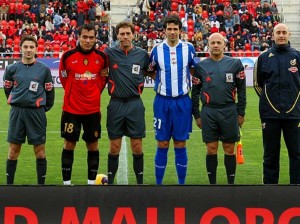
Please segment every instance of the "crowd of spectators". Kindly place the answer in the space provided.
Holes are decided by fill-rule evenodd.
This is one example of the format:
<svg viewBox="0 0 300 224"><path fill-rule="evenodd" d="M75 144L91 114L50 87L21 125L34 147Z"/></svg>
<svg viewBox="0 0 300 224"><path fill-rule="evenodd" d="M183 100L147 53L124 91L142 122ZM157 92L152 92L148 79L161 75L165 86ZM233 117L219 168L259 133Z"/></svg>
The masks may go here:
<svg viewBox="0 0 300 224"><path fill-rule="evenodd" d="M78 34L78 28L85 23L93 23L97 30L97 35L98 41L97 45L99 48L109 44L109 20L110 0L21 0L0 0L0 56L6 58L14 57L16 58L20 57L20 50L19 43L23 35L33 35L38 41L38 58L47 57L45 58L59 57L64 51L76 46Z"/></svg>
<svg viewBox="0 0 300 224"><path fill-rule="evenodd" d="M271 34L274 26L279 22L279 17L276 3L268 0L172 0L142 0L132 8L132 13L126 17L135 24L135 36L133 41L134 45L141 47L150 52L153 46L164 40L163 19L167 14L175 13L181 18L183 25L181 39L193 43L200 56L208 56L207 46L208 38L211 33L218 32L224 35L227 43L226 52L233 56L257 56L260 52L271 46L272 42ZM23 35L33 35L38 41L38 57L55 58L59 57L63 52L76 46L78 34L78 28L85 23L92 23L96 26L98 42L95 47L102 49L108 46L117 44L114 26L110 32L109 20L110 0L0 0L0 56L5 58L14 57L20 57L19 41Z"/></svg>
<svg viewBox="0 0 300 224"><path fill-rule="evenodd" d="M276 3L266 0L185 0L142 0L132 10L132 21L135 25L135 33L134 44L150 51L154 44L161 42L164 38L162 22L163 18L168 14L173 13L177 14L181 19L183 24L181 35L181 39L193 43L199 56L208 56L207 44L209 35L215 32L220 32L225 38L227 44L225 51L228 54L234 56L258 56L260 52L268 48L272 45L272 32L273 28L280 20Z"/></svg>

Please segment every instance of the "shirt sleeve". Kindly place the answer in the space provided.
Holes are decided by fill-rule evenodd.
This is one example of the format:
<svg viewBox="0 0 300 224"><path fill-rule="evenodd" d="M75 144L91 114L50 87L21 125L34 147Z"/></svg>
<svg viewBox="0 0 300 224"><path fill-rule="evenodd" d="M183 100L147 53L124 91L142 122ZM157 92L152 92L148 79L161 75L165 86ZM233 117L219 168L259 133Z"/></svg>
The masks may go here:
<svg viewBox="0 0 300 224"><path fill-rule="evenodd" d="M46 104L45 108L47 112L48 111L53 107L55 98L55 94L54 85L51 72L49 68L47 68L46 71L45 86L44 86L46 93Z"/></svg>
<svg viewBox="0 0 300 224"><path fill-rule="evenodd" d="M5 94L7 99L8 99L9 96L12 90L13 86L13 81L14 81L12 77L12 74L11 65L10 65L6 67L3 77L3 85Z"/></svg>
<svg viewBox="0 0 300 224"><path fill-rule="evenodd" d="M237 105L237 111L238 115L244 116L245 115L246 103L246 77L243 64L242 63L239 59L238 61L238 73L236 76L237 95L237 100L238 98Z"/></svg>
<svg viewBox="0 0 300 224"><path fill-rule="evenodd" d="M200 117L200 111L199 106L200 108L200 100L202 85L200 72L200 68L199 63L195 65L194 73L192 77L192 91L191 93L192 97L192 112L195 119L201 118Z"/></svg>

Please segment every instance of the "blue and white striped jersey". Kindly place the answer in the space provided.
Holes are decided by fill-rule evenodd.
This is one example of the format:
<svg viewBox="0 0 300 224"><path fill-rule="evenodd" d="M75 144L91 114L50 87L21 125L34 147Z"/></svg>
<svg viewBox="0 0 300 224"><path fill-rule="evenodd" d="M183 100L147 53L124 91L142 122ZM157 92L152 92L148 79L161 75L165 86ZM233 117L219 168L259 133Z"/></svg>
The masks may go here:
<svg viewBox="0 0 300 224"><path fill-rule="evenodd" d="M165 40L161 43L157 45L152 49L150 57L151 66L156 70L156 77L154 89L157 93L164 96L175 97L187 94L191 90L191 86L190 67L195 64L194 60L195 52L194 48L192 44L188 42L184 42L180 40L178 44L174 47L170 47Z"/></svg>

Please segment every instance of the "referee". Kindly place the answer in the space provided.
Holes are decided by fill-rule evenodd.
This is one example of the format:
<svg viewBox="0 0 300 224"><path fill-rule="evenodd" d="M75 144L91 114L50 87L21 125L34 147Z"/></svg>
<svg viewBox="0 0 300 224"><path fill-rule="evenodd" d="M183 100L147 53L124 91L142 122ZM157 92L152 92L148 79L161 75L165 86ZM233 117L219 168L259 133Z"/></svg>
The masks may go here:
<svg viewBox="0 0 300 224"><path fill-rule="evenodd" d="M115 175L118 169L119 159L119 153L121 149L122 137L126 136L130 137L130 142L133 155L133 167L136 177L137 184L143 184L143 171L144 164L142 144L142 140L145 136L145 109L142 101L140 97L143 91L144 85L144 76L149 64L149 58L147 52L139 47L135 47L132 43L134 31L134 25L126 20L117 24L116 29L117 37L119 41L120 45L112 48L106 48L105 52L109 60L109 73L108 90L111 97L107 110L107 124L108 136L110 140L110 151L108 155L108 184L113 184L114 182Z"/></svg>

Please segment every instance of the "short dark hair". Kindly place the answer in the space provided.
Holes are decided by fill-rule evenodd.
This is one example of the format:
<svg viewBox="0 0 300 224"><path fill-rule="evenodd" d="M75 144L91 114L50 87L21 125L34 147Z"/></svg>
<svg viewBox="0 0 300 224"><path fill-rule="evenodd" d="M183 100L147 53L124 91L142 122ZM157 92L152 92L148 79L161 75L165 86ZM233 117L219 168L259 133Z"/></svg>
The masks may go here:
<svg viewBox="0 0 300 224"><path fill-rule="evenodd" d="M175 14L172 14L168 16L164 19L163 26L164 30L165 29L167 28L167 24L174 23L175 25L179 25L179 29L183 28L182 27L182 23L180 17Z"/></svg>
<svg viewBox="0 0 300 224"><path fill-rule="evenodd" d="M20 46L22 46L25 41L30 41L34 42L36 47L38 46L38 43L36 39L34 39L36 38L30 35L26 35L24 36L23 36L20 42Z"/></svg>
<svg viewBox="0 0 300 224"><path fill-rule="evenodd" d="M78 32L79 36L81 35L82 31L82 30L86 30L89 31L94 30L94 32L96 37L96 30L94 25L90 24L85 24L79 28Z"/></svg>
<svg viewBox="0 0 300 224"><path fill-rule="evenodd" d="M120 28L124 28L128 27L130 28L132 33L134 33L135 29L135 27L131 22L127 21L121 21L123 22L119 22L116 26L116 33L118 36L119 30Z"/></svg>

